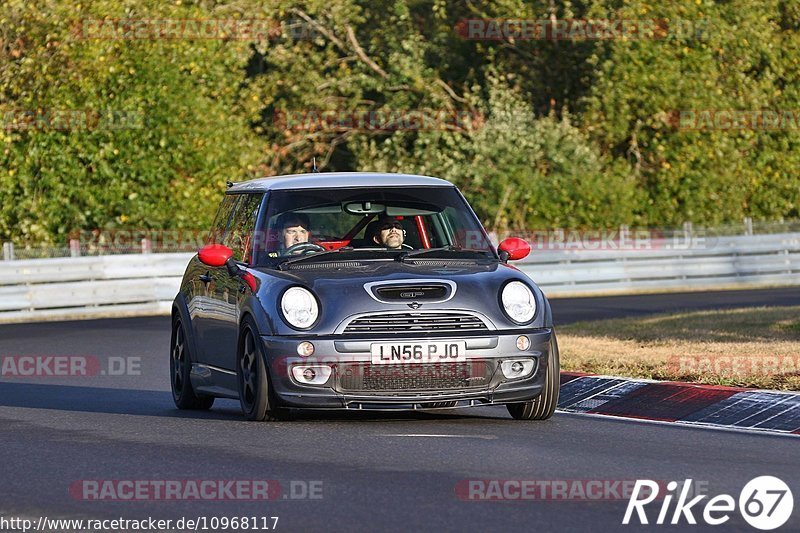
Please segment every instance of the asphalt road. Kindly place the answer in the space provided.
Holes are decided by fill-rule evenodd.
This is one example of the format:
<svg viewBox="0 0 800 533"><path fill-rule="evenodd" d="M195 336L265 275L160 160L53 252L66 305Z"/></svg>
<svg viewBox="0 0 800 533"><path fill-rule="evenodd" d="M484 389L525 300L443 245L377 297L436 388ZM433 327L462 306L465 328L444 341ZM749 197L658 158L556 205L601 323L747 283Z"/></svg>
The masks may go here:
<svg viewBox="0 0 800 533"><path fill-rule="evenodd" d="M547 422L515 422L503 408L477 408L455 412L396 414L350 414L307 416L291 423L246 423L240 418L237 401L219 401L209 413L185 413L174 409L169 391L167 356L169 321L163 317L0 326L0 356L78 356L87 359L98 374L90 377L3 377L0 384L0 517L112 519L227 517L279 517L276 531L609 531L651 529L687 529L667 526L634 527L620 525L628 499L616 499L615 483L647 478L664 482L691 479L708 496L726 493L737 498L745 483L758 475L780 476L800 498L800 440L795 437L733 432L558 413ZM161 481L188 480L274 480L282 488L275 500L170 501L146 499L131 501L91 501L75 488L106 480L147 482L151 488ZM788 304L800 302L800 289L741 293L678 295L557 300L553 304L558 323L622 314L722 306ZM490 494L490 485L476 480L537 480L541 487L569 486L575 500L476 501L467 499L471 480L475 495ZM580 501L576 488L589 488L588 481L602 481L612 488L607 501ZM727 524L716 529L753 531L735 511ZM799 510L783 529L800 531ZM650 520L655 521L661 500L647 507ZM693 514L701 521L702 508Z"/></svg>
<svg viewBox="0 0 800 533"><path fill-rule="evenodd" d="M718 291L631 295L584 298L555 298L550 300L556 325L585 320L594 320L606 318L617 318L627 316L642 316L655 313L668 312L696 311L714 309L729 309L739 307L800 306L800 286L742 291Z"/></svg>

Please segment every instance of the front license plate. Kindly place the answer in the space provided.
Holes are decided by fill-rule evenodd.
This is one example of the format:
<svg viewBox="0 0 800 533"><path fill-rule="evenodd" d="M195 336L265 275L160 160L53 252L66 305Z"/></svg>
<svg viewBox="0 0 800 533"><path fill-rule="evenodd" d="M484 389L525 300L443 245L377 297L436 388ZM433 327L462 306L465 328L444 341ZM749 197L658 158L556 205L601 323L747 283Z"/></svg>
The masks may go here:
<svg viewBox="0 0 800 533"><path fill-rule="evenodd" d="M371 343L372 364L434 363L466 362L466 341L447 341L446 342L398 343Z"/></svg>

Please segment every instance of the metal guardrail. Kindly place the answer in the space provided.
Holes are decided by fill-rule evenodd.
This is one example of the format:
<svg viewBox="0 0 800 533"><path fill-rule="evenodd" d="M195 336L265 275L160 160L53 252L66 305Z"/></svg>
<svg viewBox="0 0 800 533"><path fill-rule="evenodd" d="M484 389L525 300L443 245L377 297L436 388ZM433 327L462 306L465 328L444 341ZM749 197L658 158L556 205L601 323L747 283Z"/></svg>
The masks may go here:
<svg viewBox="0 0 800 533"><path fill-rule="evenodd" d="M179 288L181 278L192 253L175 254L141 254L67 258L38 259L0 262L0 321L20 321L70 317L81 318L141 314L155 314L168 313Z"/></svg>
<svg viewBox="0 0 800 533"><path fill-rule="evenodd" d="M529 258L515 265L535 280L547 295L591 294L648 290L700 289L727 286L786 285L800 284L800 232L768 235L717 237L679 249L664 244L663 248L598 250L586 249L533 250ZM143 254L0 261L0 321L16 321L168 313L191 253Z"/></svg>
<svg viewBox="0 0 800 533"><path fill-rule="evenodd" d="M668 242L661 248L614 250L561 250L533 251L527 260L518 264L519 268L535 280L547 295L576 294L590 294L655 290L697 289L734 286L783 285L800 284L800 233L780 234L705 238L686 247L670 248Z"/></svg>

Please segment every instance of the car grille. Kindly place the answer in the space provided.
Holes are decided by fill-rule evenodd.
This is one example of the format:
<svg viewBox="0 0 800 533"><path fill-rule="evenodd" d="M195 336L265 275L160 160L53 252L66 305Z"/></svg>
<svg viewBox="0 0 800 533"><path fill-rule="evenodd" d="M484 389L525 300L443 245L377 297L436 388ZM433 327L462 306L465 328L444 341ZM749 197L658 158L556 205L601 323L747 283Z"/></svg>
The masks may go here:
<svg viewBox="0 0 800 533"><path fill-rule="evenodd" d="M458 363L387 365L355 364L339 365L339 389L344 392L381 393L394 393L406 391L423 391L470 390L486 388L490 381L494 369L493 364L482 360L475 360L468 363Z"/></svg>
<svg viewBox="0 0 800 533"><path fill-rule="evenodd" d="M460 332L488 330L487 326L479 317L466 313L446 312L434 313L412 313L380 314L374 314L354 319L345 328L344 333L385 333L411 331L411 332L444 331Z"/></svg>

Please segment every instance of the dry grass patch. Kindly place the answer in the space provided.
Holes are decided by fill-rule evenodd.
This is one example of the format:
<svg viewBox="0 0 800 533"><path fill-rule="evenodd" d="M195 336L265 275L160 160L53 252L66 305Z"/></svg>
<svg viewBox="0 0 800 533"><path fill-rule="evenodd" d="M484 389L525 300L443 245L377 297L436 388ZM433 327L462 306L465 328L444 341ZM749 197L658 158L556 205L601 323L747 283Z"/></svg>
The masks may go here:
<svg viewBox="0 0 800 533"><path fill-rule="evenodd" d="M575 323L558 329L562 368L566 370L635 377L787 390L800 390L800 306L791 307L753 308L718 311L706 311Z"/></svg>

